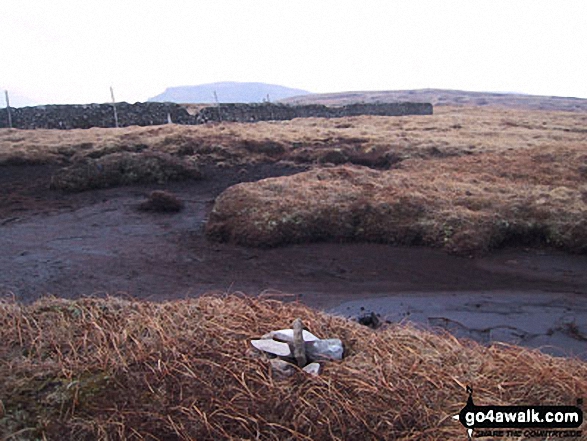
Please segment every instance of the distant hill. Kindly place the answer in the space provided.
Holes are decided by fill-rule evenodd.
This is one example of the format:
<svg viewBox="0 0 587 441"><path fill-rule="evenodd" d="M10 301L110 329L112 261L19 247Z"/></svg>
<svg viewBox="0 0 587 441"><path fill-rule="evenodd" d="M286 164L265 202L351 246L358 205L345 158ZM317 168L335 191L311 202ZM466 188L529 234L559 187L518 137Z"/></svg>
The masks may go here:
<svg viewBox="0 0 587 441"><path fill-rule="evenodd" d="M291 104L309 104L342 105L359 102L369 103L406 101L417 102L429 102L435 106L450 105L491 106L537 110L554 110L587 112L587 99L529 95L510 93L497 93L434 89L421 89L419 90L350 92L323 94L315 94L284 99L280 102Z"/></svg>
<svg viewBox="0 0 587 441"><path fill-rule="evenodd" d="M270 84L249 82L221 82L194 86L184 86L167 88L164 93L148 99L148 101L163 102L186 103L213 103L216 101L214 93L216 93L219 103L252 103L266 101L268 96L271 102L287 98L302 95L306 95L311 93L300 89L294 89L282 86Z"/></svg>

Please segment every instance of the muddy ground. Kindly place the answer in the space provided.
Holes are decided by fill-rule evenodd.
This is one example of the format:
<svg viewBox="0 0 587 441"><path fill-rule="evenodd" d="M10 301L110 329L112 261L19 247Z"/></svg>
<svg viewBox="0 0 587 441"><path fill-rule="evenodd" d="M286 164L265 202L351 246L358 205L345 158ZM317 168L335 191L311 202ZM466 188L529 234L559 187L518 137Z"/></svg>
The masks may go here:
<svg viewBox="0 0 587 441"><path fill-rule="evenodd" d="M349 316L355 316L371 311L381 314L382 321L410 320L446 329L458 335L473 338L484 343L503 341L538 347L556 355L571 354L587 359L587 257L546 249L506 249L481 258L456 257L429 248L404 248L378 244L328 243L297 245L272 249L251 249L209 242L204 235L204 226L214 200L225 188L239 182L295 173L304 169L266 164L236 168L204 167L204 180L154 185L142 185L68 194L48 189L54 166L0 166L0 293L26 302L48 294L66 297L112 294L157 300L195 296L211 291L242 291L252 295L263 294L293 301L297 299L311 306ZM165 189L173 192L185 202L185 209L177 214L142 212L137 207L153 189Z"/></svg>

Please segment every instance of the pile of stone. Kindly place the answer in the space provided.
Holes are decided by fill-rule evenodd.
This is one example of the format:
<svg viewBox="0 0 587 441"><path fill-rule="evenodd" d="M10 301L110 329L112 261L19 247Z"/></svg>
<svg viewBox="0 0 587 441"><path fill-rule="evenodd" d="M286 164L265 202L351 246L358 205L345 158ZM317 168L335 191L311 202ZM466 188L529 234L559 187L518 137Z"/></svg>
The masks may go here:
<svg viewBox="0 0 587 441"><path fill-rule="evenodd" d="M283 376L291 376L296 370L294 364L309 374L318 375L321 368L320 362L342 360L344 351L342 341L337 338L321 339L305 329L302 322L298 317L293 323L292 328L273 331L265 335L260 339L250 341L253 347L270 357L270 362L273 370Z"/></svg>

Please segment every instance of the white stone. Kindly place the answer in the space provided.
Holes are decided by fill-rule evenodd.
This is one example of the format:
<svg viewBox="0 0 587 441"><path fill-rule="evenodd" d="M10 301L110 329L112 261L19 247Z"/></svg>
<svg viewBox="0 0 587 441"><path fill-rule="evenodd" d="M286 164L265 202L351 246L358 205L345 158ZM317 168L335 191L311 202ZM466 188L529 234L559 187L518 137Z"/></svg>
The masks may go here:
<svg viewBox="0 0 587 441"><path fill-rule="evenodd" d="M313 375L318 375L321 367L319 363L314 362L305 366L303 369L306 373Z"/></svg>
<svg viewBox="0 0 587 441"><path fill-rule="evenodd" d="M293 329L280 329L282 330L272 331L261 338L265 339L274 339L285 342L293 342ZM314 335L309 331L303 330L303 338L306 342L319 340L319 338Z"/></svg>
<svg viewBox="0 0 587 441"><path fill-rule="evenodd" d="M286 357L291 357L292 353L290 347L287 343L279 342L269 339L263 339L259 340L251 340L251 343L256 349L279 356Z"/></svg>
<svg viewBox="0 0 587 441"><path fill-rule="evenodd" d="M341 339L334 339L328 339L312 341L305 343L306 354L309 360L314 361L343 360L343 347Z"/></svg>

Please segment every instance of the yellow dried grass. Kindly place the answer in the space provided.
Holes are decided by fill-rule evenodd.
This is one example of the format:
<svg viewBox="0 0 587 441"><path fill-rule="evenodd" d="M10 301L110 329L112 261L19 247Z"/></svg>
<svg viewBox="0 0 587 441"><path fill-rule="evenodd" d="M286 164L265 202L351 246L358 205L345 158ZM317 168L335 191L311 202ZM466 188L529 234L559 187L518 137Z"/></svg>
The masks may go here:
<svg viewBox="0 0 587 441"><path fill-rule="evenodd" d="M393 325L379 332L350 321L312 310L301 304L236 295L210 295L199 298L156 303L115 298L67 300L47 297L27 306L11 301L0 301L0 409L0 430L4 437L26 439L309 439L394 439L413 440L462 439L465 430L451 418L465 403L464 385L473 385L477 404L574 404L576 398L587 396L587 363L574 359L554 358L531 350L502 345L488 348L444 334L439 336L407 325ZM326 363L320 377L311 377L298 370L291 378L279 379L272 374L268 362L251 351L249 340L274 329L287 327L299 316L313 333L321 337L340 337L345 345L346 356L342 362Z"/></svg>
<svg viewBox="0 0 587 441"><path fill-rule="evenodd" d="M117 129L94 128L85 130L30 130L0 129L0 164L39 163L62 163L87 157L94 158L122 151L154 151L191 156L200 161L221 161L231 164L240 164L259 161L293 160L301 162L320 161L331 150L341 151L359 164L365 159L375 163L386 155L392 155L392 161L414 158L441 157L488 152L524 151L529 148L554 149L571 144L584 144L587 116L581 113L519 110L471 107L443 107L435 108L435 115L394 117L365 116L329 119L315 118L301 118L290 121L247 123L228 123L193 126L170 125L147 127L129 127ZM250 146L265 146L280 146L280 149L270 148L268 153L261 148L251 150Z"/></svg>
<svg viewBox="0 0 587 441"><path fill-rule="evenodd" d="M587 252L587 158L583 144L572 144L555 149L529 149L512 152L495 152L438 159L413 159L402 162L396 169L380 171L354 166L317 169L295 175L241 184L228 189L217 200L207 227L209 237L251 246L272 246L305 241L332 240L372 241L399 244L431 245L462 254L478 253L506 245L546 245L580 253Z"/></svg>

